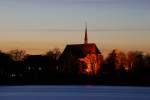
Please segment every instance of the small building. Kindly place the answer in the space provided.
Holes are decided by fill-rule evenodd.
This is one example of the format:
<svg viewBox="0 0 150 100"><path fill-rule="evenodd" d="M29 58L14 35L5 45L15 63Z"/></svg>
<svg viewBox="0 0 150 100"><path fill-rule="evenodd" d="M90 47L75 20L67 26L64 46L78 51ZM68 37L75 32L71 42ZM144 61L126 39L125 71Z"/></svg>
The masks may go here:
<svg viewBox="0 0 150 100"><path fill-rule="evenodd" d="M85 30L85 34L84 43L82 44L71 44L67 45L62 54L60 57L60 68L61 72L65 73L66 74L79 74L92 75L96 75L100 69L102 61L103 61L103 57L101 53L97 47L95 43L88 43L87 28Z"/></svg>

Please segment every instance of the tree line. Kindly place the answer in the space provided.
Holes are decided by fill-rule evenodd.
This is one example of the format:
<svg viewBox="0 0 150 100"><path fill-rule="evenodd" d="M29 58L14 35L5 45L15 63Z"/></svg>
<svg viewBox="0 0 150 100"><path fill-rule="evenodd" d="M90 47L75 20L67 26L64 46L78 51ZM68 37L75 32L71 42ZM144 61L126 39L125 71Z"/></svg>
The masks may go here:
<svg viewBox="0 0 150 100"><path fill-rule="evenodd" d="M108 81L113 82L111 81L117 82L121 82L129 84L131 83L138 84L149 84L150 82L150 55L148 54L144 55L143 52L139 51L131 51L127 53L125 53L116 49L114 49L108 56L104 61L103 65L101 69L101 73L102 79Z"/></svg>
<svg viewBox="0 0 150 100"><path fill-rule="evenodd" d="M62 72L60 66L59 58L62 54L59 48L55 48L51 50L42 55L32 55L26 54L25 50L20 50L16 49L6 53L2 51L0 51L0 84L5 84L14 83L19 84L17 83L28 84L44 84L69 84L67 83L74 84L111 84L115 83L122 84L150 84L150 55L148 54L143 54L143 52L139 51L131 51L127 53L125 53L121 51L116 49L112 50L105 59L104 58L100 67L99 73L97 73L97 75L92 76L84 75L80 75L76 74L72 75L67 75L63 73ZM77 72L73 72L71 73L75 73Z"/></svg>

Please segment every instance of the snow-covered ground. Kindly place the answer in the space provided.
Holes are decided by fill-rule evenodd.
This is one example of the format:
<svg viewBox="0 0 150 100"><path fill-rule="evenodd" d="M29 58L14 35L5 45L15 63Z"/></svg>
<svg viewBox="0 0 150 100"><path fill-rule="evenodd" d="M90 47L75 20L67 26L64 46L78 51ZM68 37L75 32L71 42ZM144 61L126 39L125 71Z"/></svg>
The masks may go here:
<svg viewBox="0 0 150 100"><path fill-rule="evenodd" d="M83 86L36 86L32 85L34 86L0 86L0 100L150 100L150 87L137 87L119 86L89 86L91 85Z"/></svg>

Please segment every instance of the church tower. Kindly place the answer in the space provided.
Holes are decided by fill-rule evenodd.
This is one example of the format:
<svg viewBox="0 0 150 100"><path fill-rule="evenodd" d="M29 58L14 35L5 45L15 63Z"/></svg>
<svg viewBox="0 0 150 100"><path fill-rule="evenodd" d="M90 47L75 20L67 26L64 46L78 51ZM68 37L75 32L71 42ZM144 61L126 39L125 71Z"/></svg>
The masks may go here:
<svg viewBox="0 0 150 100"><path fill-rule="evenodd" d="M87 24L85 30L85 31L84 44L88 44L88 40L87 31Z"/></svg>
<svg viewBox="0 0 150 100"><path fill-rule="evenodd" d="M86 23L84 36L83 43L81 44L71 44L67 45L59 59L59 60L61 64L60 66L62 70L62 73L65 73L69 75L69 74L72 75L72 73L78 74L81 75L92 75L90 76L97 75L99 72L99 70L101 66L103 59L102 55L101 54L101 53L97 47L95 43L89 43L88 40L87 25ZM79 70L74 70L74 68L76 68Z"/></svg>

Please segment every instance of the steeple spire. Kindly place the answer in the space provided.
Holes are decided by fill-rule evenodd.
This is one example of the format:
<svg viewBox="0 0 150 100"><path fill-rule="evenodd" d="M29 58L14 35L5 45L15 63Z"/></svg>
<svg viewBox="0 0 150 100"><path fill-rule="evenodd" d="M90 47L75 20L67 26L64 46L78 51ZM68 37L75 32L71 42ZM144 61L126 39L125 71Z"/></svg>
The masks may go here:
<svg viewBox="0 0 150 100"><path fill-rule="evenodd" d="M88 42L87 29L87 25L86 23L85 32L84 44L87 44Z"/></svg>

